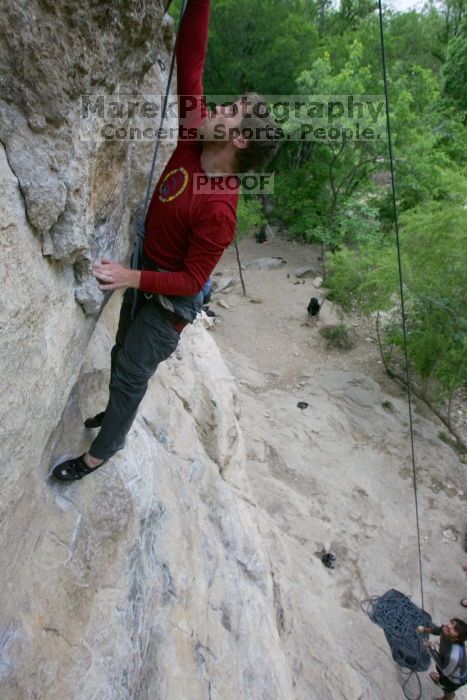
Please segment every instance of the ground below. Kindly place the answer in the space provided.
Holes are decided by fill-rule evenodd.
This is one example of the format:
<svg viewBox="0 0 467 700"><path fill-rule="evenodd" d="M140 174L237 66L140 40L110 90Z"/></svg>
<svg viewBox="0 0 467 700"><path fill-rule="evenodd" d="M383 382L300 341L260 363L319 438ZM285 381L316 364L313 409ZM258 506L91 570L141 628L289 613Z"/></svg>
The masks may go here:
<svg viewBox="0 0 467 700"><path fill-rule="evenodd" d="M312 283L322 270L318 250L278 236L261 245L250 239L240 242L242 265L263 257L282 257L287 263L273 270L244 269L248 297L242 297L234 248L227 251L213 278L222 286L230 277L235 281L223 292L214 293L210 307L217 315L211 331L240 388L242 411L241 423L248 456L248 476L256 501L256 513L277 581L277 608L285 647L298 677L297 698L335 698L326 655L342 655L355 673L358 685L339 698L402 698L401 679L380 629L370 623L360 608L360 602L394 587L421 603L407 405L404 391L387 377L379 357L371 320L343 315L327 300L318 319L309 317L306 308L311 297L323 298L323 291ZM416 401L414 420L425 605L437 622L463 615L459 600L467 591L461 567L466 558L463 547L467 493L465 468L453 450L439 439L442 426L423 404ZM329 348L319 329L344 317L356 343L351 351ZM337 556L335 569L326 569L319 558L323 549L331 549ZM425 673L422 678L423 698L440 696ZM309 266L315 274L302 280L296 277L297 268ZM309 405L303 411L297 407L299 400Z"/></svg>

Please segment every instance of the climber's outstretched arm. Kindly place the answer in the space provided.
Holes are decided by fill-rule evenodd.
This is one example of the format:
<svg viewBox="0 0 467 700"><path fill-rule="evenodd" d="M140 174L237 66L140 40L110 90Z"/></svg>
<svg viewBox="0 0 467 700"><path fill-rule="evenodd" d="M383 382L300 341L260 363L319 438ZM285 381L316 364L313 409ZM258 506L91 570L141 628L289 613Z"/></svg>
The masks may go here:
<svg viewBox="0 0 467 700"><path fill-rule="evenodd" d="M204 100L203 77L208 40L208 34L210 10L210 0L188 0L180 29L176 55L177 61L177 87L179 98L179 110L181 120L187 128L197 126L205 119L206 109Z"/></svg>

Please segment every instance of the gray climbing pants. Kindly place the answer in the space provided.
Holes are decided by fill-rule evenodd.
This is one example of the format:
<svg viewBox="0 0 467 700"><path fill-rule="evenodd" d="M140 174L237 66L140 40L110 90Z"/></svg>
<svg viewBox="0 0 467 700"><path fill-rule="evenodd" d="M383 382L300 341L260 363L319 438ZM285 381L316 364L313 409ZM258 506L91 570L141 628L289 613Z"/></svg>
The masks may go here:
<svg viewBox="0 0 467 700"><path fill-rule="evenodd" d="M180 335L153 298L147 299L142 292L138 294L137 312L132 322L131 313L133 301L133 289L127 289L124 294L120 315L116 341L111 353L111 375L109 387L109 399L100 431L88 452L97 459L108 459L124 446L126 437L136 416L139 405L145 395L149 380L155 372L159 364L168 358L175 350L178 344Z"/></svg>

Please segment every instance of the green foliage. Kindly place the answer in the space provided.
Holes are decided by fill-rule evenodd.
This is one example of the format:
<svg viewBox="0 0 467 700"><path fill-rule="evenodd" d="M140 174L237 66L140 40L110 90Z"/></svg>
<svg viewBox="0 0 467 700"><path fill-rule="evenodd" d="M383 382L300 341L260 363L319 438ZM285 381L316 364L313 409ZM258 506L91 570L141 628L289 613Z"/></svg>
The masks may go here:
<svg viewBox="0 0 467 700"><path fill-rule="evenodd" d="M379 219L378 207L371 203L371 199L368 195L363 197L352 196L347 199L341 205L330 230L334 236L329 240L329 244L334 247L339 247L345 244L349 246L358 245L371 242L377 244L381 241L382 235Z"/></svg>
<svg viewBox="0 0 467 700"><path fill-rule="evenodd" d="M445 56L446 48L445 44L440 36L443 29L443 19L440 13L433 7L425 7L423 13L412 10L405 12L385 12L385 43L387 62L391 77L395 79L399 75L403 75L407 68L416 65L428 69L438 76L440 75L442 63ZM375 50L379 53L379 37L372 34L372 41L367 50ZM368 24L363 28L367 36L369 31L374 32L373 26L370 30Z"/></svg>
<svg viewBox="0 0 467 700"><path fill-rule="evenodd" d="M307 65L310 47L317 42L316 29L313 22L314 9L310 3L303 0L219 0L213 6L209 48L206 66L205 89L207 94L237 95L246 91L255 91L267 95L289 95L292 86L291 67L297 73Z"/></svg>
<svg viewBox="0 0 467 700"><path fill-rule="evenodd" d="M401 218L401 241L407 318L409 358L413 369L425 383L431 382L433 398L440 399L467 384L467 278L465 260L467 245L467 178L463 172L445 174L446 183L450 183L450 193L445 199L424 204L404 214ZM403 338L398 309L398 271L395 245L369 243L356 250L344 249L328 259L329 274L326 280L332 298L349 307L354 300L367 312L384 310L393 312L385 330L387 343L402 348Z"/></svg>
<svg viewBox="0 0 467 700"><path fill-rule="evenodd" d="M326 285L329 289L328 297L343 306L345 310L350 310L354 301L367 313L380 309L387 308L394 302L394 293L397 289L397 269L395 265L394 246L387 243L384 247L378 244L370 243L357 250L345 248L327 257L327 268Z"/></svg>
<svg viewBox="0 0 467 700"><path fill-rule="evenodd" d="M352 240L352 234L360 229L359 225L366 216L356 217L355 227L346 221L346 204L361 182L367 182L369 173L376 168L377 160L384 152L384 142L375 140L365 142L353 140L341 141L328 139L308 144L301 142L290 144L295 151L295 157L280 155L277 160L276 194L275 201L277 213L290 228L291 232L307 241L311 241L335 247ZM361 41L354 40L350 45L346 61L338 71L334 69L330 54L326 51L312 63L311 67L300 74L296 80L300 94L337 95L355 94L360 95L367 93L372 81L370 66L366 65L363 58L364 50ZM300 130L300 125L292 120L285 131L292 134ZM353 122L343 116L339 121L339 126L353 128ZM376 219L376 210L371 218Z"/></svg>
<svg viewBox="0 0 467 700"><path fill-rule="evenodd" d="M395 156L396 178L398 205L401 210L409 209L442 194L442 179L444 171L449 167L450 159L440 146L441 136L439 125L442 118L440 114L441 104L439 81L430 70L417 66L410 66L394 79L390 79L389 84L391 103L391 119L393 146ZM387 195L391 195L388 187Z"/></svg>
<svg viewBox="0 0 467 700"><path fill-rule="evenodd" d="M320 161L314 168L311 163L306 163L302 168L288 171L278 169L275 179L275 204L276 212L288 227L291 233L307 242L319 241L319 232L324 226L323 215L329 207L329 194L323 186L326 180L326 170L324 162Z"/></svg>
<svg viewBox="0 0 467 700"><path fill-rule="evenodd" d="M443 68L444 79L445 81L444 90L445 94L451 98L460 110L467 110L467 19L465 19L459 34L451 39L448 45L446 61Z"/></svg>
<svg viewBox="0 0 467 700"><path fill-rule="evenodd" d="M339 349L348 350L352 349L354 346L354 342L350 331L345 323L339 323L341 324L324 326L320 330L320 334L327 340L327 347L334 347Z"/></svg>
<svg viewBox="0 0 467 700"><path fill-rule="evenodd" d="M246 235L251 233L256 229L263 225L266 221L260 200L256 198L250 197L240 196L237 212L237 219L236 240L238 241Z"/></svg>
<svg viewBox="0 0 467 700"><path fill-rule="evenodd" d="M465 459L467 455L467 451L464 446L443 431L438 432L438 438L451 447L454 451L458 453L460 460L464 463L466 463Z"/></svg>

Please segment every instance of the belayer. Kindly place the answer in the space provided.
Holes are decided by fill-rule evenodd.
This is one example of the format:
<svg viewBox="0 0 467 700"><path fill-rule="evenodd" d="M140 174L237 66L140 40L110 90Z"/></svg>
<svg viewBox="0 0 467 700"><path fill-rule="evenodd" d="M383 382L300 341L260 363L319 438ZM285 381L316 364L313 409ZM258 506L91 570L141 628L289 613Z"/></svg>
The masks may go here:
<svg viewBox="0 0 467 700"><path fill-rule="evenodd" d="M86 427L101 428L86 454L63 462L52 470L53 477L63 481L78 480L91 473L110 459L124 444L150 379L159 365L175 351L183 328L195 319L202 306L204 284L235 235L238 189L232 192L232 187L196 190L197 175L215 177L218 185L220 175L227 177L256 169L274 153L273 123L255 107L255 101L262 101L257 95L244 95L230 107L217 107L209 114L203 95L202 79L207 45L210 5L209 0L188 0L180 28L176 51L180 126L178 143L154 190L145 221L145 239L140 269L134 270L105 258L93 266L92 272L103 291L125 288L115 343L111 353L111 376L106 410L85 422ZM132 313L134 290L138 290L135 314ZM180 96L194 96L189 100L183 99L183 114ZM252 137L242 136L242 129Z"/></svg>
<svg viewBox="0 0 467 700"><path fill-rule="evenodd" d="M437 673L430 673L430 678L444 690L444 695L437 700L453 700L455 696L455 691L467 684L467 662L465 644L467 637L467 623L455 617L441 627L418 627L417 632L421 634L428 634L440 636L439 652L435 648L433 643L427 640L424 643L436 663Z"/></svg>

